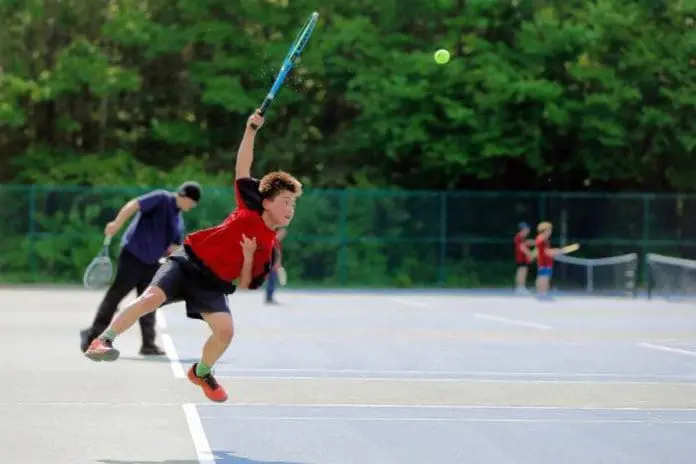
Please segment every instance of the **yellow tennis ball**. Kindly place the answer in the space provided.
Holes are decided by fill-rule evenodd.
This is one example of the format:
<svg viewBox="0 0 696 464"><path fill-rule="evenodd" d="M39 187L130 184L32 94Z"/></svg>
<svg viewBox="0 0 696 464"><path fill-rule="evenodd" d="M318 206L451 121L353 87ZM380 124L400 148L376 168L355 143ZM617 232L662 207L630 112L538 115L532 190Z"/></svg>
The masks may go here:
<svg viewBox="0 0 696 464"><path fill-rule="evenodd" d="M434 57L435 60L437 64L446 64L450 59L450 54L448 50L444 49L440 49L435 52Z"/></svg>

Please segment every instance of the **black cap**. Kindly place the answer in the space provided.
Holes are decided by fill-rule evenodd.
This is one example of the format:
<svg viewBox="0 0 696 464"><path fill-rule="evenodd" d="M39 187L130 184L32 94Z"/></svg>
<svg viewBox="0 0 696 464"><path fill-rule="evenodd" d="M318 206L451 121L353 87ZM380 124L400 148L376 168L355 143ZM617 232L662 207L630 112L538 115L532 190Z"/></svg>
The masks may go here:
<svg viewBox="0 0 696 464"><path fill-rule="evenodd" d="M189 198L197 203L200 202L202 191L200 186L197 182L193 181L187 181L182 184L179 188L177 193L181 196Z"/></svg>

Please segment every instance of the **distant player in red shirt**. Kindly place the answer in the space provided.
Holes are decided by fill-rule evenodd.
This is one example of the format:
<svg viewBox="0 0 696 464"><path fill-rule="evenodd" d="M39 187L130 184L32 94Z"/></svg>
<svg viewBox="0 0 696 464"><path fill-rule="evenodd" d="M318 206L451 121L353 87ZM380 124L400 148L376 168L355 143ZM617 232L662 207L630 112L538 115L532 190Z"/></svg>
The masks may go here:
<svg viewBox="0 0 696 464"><path fill-rule="evenodd" d="M523 222L518 225L519 232L514 236L514 250L516 266L517 266L515 281L517 293L528 293L526 287L526 283L528 272L528 267L532 260L532 254L529 248L535 242L527 239L530 232L530 227L527 223Z"/></svg>
<svg viewBox="0 0 696 464"><path fill-rule="evenodd" d="M95 361L115 361L120 353L113 345L114 338L127 330L142 316L168 303L184 300L188 318L203 319L213 332L205 343L200 361L192 365L188 372L189 380L202 388L208 399L219 402L226 401L229 396L213 375L212 367L226 350L232 340L234 328L227 297L237 289L256 289L262 285L275 261L277 229L288 226L294 215L296 199L302 194L302 186L295 178L285 172L271 172L259 180L251 178L250 171L252 165L256 132L263 124L263 117L256 113L249 118L237 155L235 188L237 207L222 223L214 227L197 231L186 237L183 247L171 254L154 276L148 288L116 317L109 328L91 343L85 355Z"/></svg>
<svg viewBox="0 0 696 464"><path fill-rule="evenodd" d="M550 280L552 276L553 264L553 258L559 253L560 249L554 249L550 247L550 239L553 228L551 223L547 222L541 222L537 227L538 234L535 241L537 264L537 274L536 285L537 295L541 297L547 297L550 286Z"/></svg>

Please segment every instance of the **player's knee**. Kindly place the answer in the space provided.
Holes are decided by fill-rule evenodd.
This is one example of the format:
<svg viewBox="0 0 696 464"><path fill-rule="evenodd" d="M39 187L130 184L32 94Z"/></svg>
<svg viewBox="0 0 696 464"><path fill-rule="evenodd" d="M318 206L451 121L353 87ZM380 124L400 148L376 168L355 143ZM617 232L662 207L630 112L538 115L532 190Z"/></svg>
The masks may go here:
<svg viewBox="0 0 696 464"><path fill-rule="evenodd" d="M234 328L232 324L227 324L215 328L215 336L221 340L221 341L230 342L234 335Z"/></svg>
<svg viewBox="0 0 696 464"><path fill-rule="evenodd" d="M146 312L151 312L155 310L161 306L167 299L166 295L163 290L158 287L154 286L150 286L140 295L139 299L142 307Z"/></svg>

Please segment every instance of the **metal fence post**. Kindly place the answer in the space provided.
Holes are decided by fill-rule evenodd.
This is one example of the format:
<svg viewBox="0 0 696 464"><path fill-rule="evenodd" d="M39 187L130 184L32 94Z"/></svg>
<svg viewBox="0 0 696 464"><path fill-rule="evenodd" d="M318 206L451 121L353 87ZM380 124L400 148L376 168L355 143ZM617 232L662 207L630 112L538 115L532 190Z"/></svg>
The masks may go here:
<svg viewBox="0 0 696 464"><path fill-rule="evenodd" d="M347 224L348 208L348 193L345 189L341 191L340 201L339 222L339 243L338 264L339 282L344 285L347 283L348 274L347 271L348 236Z"/></svg>
<svg viewBox="0 0 696 464"><path fill-rule="evenodd" d="M28 216L29 254L29 267L32 274L35 274L37 266L35 248L35 239L37 234L36 213L37 204L36 206L37 189L36 185L31 185L29 189L29 207Z"/></svg>
<svg viewBox="0 0 696 464"><path fill-rule="evenodd" d="M444 285L446 281L447 275L446 249L447 247L447 225L448 221L447 214L447 192L444 191L440 193L440 226L439 249L438 281L440 285Z"/></svg>
<svg viewBox="0 0 696 464"><path fill-rule="evenodd" d="M538 197L539 220L542 221L549 221L550 219L546 217L547 212L546 211L546 203L547 197L546 193L542 192Z"/></svg>

